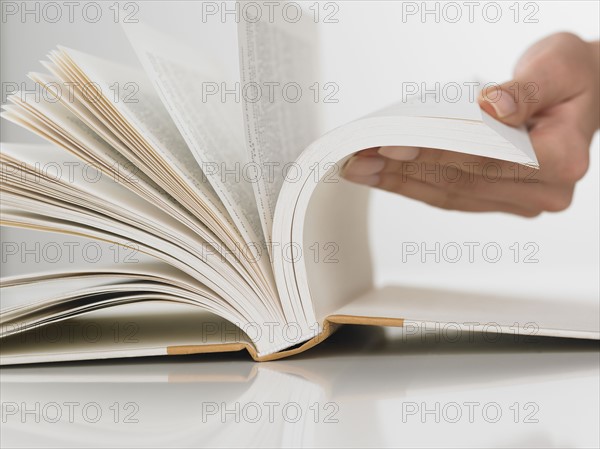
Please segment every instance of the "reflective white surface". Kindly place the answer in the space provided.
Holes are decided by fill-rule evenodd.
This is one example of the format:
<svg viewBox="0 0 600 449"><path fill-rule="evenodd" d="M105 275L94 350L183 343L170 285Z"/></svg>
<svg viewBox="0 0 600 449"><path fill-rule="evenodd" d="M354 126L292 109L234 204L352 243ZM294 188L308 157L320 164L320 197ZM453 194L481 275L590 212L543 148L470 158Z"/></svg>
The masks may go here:
<svg viewBox="0 0 600 449"><path fill-rule="evenodd" d="M363 327L346 327L320 346L292 359L260 364L252 362L244 352L238 353L5 368L1 370L2 419L1 446L6 447L389 447L597 447L600 443L598 434L600 362L597 342L541 338L516 339L511 335L465 334L458 340L432 335L404 337L401 330Z"/></svg>

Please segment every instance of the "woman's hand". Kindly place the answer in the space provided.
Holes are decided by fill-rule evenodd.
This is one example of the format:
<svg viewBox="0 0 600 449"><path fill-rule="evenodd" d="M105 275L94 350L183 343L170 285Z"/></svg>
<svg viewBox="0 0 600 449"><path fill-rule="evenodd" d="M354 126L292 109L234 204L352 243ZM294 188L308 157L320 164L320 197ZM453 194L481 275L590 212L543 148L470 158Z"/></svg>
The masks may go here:
<svg viewBox="0 0 600 449"><path fill-rule="evenodd" d="M526 125L541 168L535 170L512 163L458 153L424 148L390 147L372 148L358 153L350 159L344 168L343 175L348 180L404 195L444 209L481 212L497 210L532 218L544 211L562 211L570 205L575 185L585 174L589 165L589 152L591 141L600 123L600 48L598 42L588 43L573 34L559 33L544 39L531 47L517 63L513 80L480 93L479 103L482 109L504 123L515 126ZM491 161L496 169L492 179L482 171Z"/></svg>

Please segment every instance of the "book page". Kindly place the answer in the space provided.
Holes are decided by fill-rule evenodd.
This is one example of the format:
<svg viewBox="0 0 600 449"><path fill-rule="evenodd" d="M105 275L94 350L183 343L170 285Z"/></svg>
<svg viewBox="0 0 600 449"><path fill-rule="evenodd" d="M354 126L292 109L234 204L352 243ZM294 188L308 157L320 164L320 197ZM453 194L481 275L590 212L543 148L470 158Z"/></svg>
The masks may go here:
<svg viewBox="0 0 600 449"><path fill-rule="evenodd" d="M58 69L54 74L59 77L65 72L76 86L76 95L81 86L93 85L100 94L85 102L85 106L113 133L124 142L129 151L126 155L156 180L162 188L183 204L225 242L230 250L242 254L252 253L252 246L247 253L238 251L239 247L246 248L249 242L260 241L243 234L245 230L236 224L210 184L155 91L149 79L141 72L77 51L60 47L61 51L51 53L50 59ZM275 291L268 257L250 255L242 263L257 275L265 285L266 290ZM131 84L135 87L134 98L127 98L130 93L123 88L117 92L121 97L112 100L106 93L111 92L115 86L126 86ZM84 94L79 100L84 101Z"/></svg>
<svg viewBox="0 0 600 449"><path fill-rule="evenodd" d="M204 55L200 54L201 48L192 49L164 34L141 23L123 25L128 37L161 99L191 151L195 160L223 203L246 241L265 247L251 184L248 173L247 158L244 151L243 128L240 105L234 98L229 101L222 101L221 93L213 94L211 89L226 89L228 84L233 88L234 81L221 71L217 65Z"/></svg>
<svg viewBox="0 0 600 449"><path fill-rule="evenodd" d="M274 296L274 288L267 258L263 262L263 268L267 268L266 275L252 261L247 259L239 248L246 248L244 241L240 241L239 233L232 223L228 226L228 217L224 218L225 211L221 214L207 213L202 205L189 204L186 200L187 210L175 202L173 198L153 183L142 170L149 170L154 179L160 179L166 172L148 166L110 134L95 116L74 98L70 102L61 97L61 102L52 102L42 98L36 102L26 101L17 94L8 99L16 106L6 106L2 116L10 120L16 112L15 107L19 105L19 124L23 121L27 122L27 127L74 153L84 160L99 160L93 165L102 165L102 172L110 172L109 177L116 179L124 178L122 184L175 217L204 239L234 265L239 267L240 263L246 268L242 273L246 278L245 270L260 282L259 286L267 296ZM42 82L51 77L35 74L31 77ZM120 154L125 154L134 161L134 166ZM181 200L183 192L172 192ZM34 123L44 122L43 130ZM201 220L193 220L189 213L192 213ZM78 114L83 120L78 119L70 110ZM166 187L173 187L171 181ZM98 135L93 129L103 133ZM263 286L263 278L267 284ZM27 152L29 148L22 150Z"/></svg>
<svg viewBox="0 0 600 449"><path fill-rule="evenodd" d="M269 242L272 231L272 222L279 193L284 182L295 182L301 177L300 170L308 168L298 166L295 162L300 153L319 135L316 99L321 92L322 87L318 82L317 26L305 10L297 22L281 12L287 3L282 3L278 12L271 15L263 14L258 21L241 18L238 24L241 82L242 89L248 87L249 94L242 96L245 132L250 160L260 169L262 174L253 185L263 228ZM262 11L268 11L268 2L257 2Z"/></svg>
<svg viewBox="0 0 600 449"><path fill-rule="evenodd" d="M240 330L220 317L196 306L152 301L144 303L127 304L93 312L54 324L53 335L60 335L60 340L40 339L40 331L37 327L26 333L16 335L2 339L2 353L0 357L0 365L59 361L80 360L158 355L168 355L168 346L203 345L223 345L226 351L225 345L250 342L248 337ZM87 327L97 332L98 337L90 338L82 330ZM225 328L229 329L225 339L222 333L214 331ZM115 337L115 327L122 331L118 338Z"/></svg>
<svg viewBox="0 0 600 449"><path fill-rule="evenodd" d="M227 261L211 252L205 242L186 227L124 187L106 177L101 177L93 183L86 182L85 173L76 170L72 173L61 172L59 176L50 179L51 174L39 173L35 176L34 168L36 163L44 166L53 161L61 161L64 166L78 162L75 157L55 147L20 148L20 153L14 153L15 148L8 145L2 155L3 162L11 165L11 170L5 170L3 206L17 205L21 211L42 214L49 224L51 218L58 218L76 226L81 235L88 226L99 232L110 234L109 241L123 241L136 245L139 251L152 255L185 271L216 293L223 308L231 308L255 323L276 318L277 312L272 303L263 300L259 290L249 278L240 276Z"/></svg>
<svg viewBox="0 0 600 449"><path fill-rule="evenodd" d="M99 113L96 118L113 120L114 127L120 117L110 116L112 111L103 108L102 96L109 101L112 107L126 119L126 125L134 130L125 129L121 132L138 131L146 142L137 142L137 145L150 144L152 151L160 157L176 175L194 189L194 193L207 203L216 208L220 206L211 187L207 182L189 149L143 72L119 65L76 50L60 47L62 53L55 53L54 62L58 65L75 71L81 70L85 76L75 80L81 86L95 85L100 93L97 100L91 98L88 105L98 108L106 117ZM118 95L122 96L115 99L107 96ZM114 86L120 86L115 95ZM125 143L130 136L126 134Z"/></svg>

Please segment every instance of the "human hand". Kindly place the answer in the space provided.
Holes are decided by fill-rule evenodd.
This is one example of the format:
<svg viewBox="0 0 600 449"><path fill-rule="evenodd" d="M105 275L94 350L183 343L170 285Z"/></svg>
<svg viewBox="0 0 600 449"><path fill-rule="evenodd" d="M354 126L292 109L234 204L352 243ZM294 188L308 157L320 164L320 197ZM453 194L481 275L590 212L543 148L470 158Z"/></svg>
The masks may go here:
<svg viewBox="0 0 600 449"><path fill-rule="evenodd" d="M532 218L544 211L558 212L566 209L571 203L576 183L583 177L589 166L589 152L591 141L600 123L600 48L598 42L589 43L570 33L559 33L548 37L532 46L517 63L513 80L482 92L478 101L483 110L506 124L514 126L526 125L540 165L540 170L519 166L513 163L459 153L426 148L392 147L371 148L360 152L353 156L344 167L342 174L347 180L396 193L445 209L478 212L500 211ZM500 176L491 182L480 169L494 162ZM457 172L447 176L427 176L437 170L462 171L469 171L462 176ZM406 172L407 164L411 164L411 170Z"/></svg>

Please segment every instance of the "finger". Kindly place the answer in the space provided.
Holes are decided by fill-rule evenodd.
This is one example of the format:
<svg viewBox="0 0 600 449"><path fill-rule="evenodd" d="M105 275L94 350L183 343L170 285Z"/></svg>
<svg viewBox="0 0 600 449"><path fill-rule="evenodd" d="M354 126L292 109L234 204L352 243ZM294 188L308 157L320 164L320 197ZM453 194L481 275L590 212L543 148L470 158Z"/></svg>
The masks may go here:
<svg viewBox="0 0 600 449"><path fill-rule="evenodd" d="M560 184L551 184L540 182L529 182L515 181L498 178L486 178L477 175L472 177L457 171L451 174L447 172L443 175L434 177L430 176L421 178L412 176L408 178L429 184L444 190L458 194L482 200L512 204L516 206L528 209L557 212L566 209L571 203L574 189L574 185ZM403 178L396 173L399 178L399 182L405 182L407 177ZM428 170L429 174L435 170Z"/></svg>
<svg viewBox="0 0 600 449"><path fill-rule="evenodd" d="M407 152L406 147L383 147L379 150L379 154L392 160L406 162L405 169L416 173L424 171L433 166L437 166L439 170L458 169L471 175L491 176L514 180L520 180L536 178L538 173L537 169L506 161L445 150L426 148L418 148L416 152L411 150Z"/></svg>
<svg viewBox="0 0 600 449"><path fill-rule="evenodd" d="M486 177L465 173L451 167L442 170L434 166L427 167L417 175L405 169L406 163L389 160L379 174L396 176L396 183L400 183L415 180L434 186L440 189L477 199L512 204L520 208L557 212L566 209L571 203L574 190L574 184L544 183L537 180L514 181L501 178L496 176Z"/></svg>
<svg viewBox="0 0 600 449"><path fill-rule="evenodd" d="M423 181L438 182L443 179L453 181L458 179L474 181L478 176L491 182L496 182L501 179L517 183L535 183L540 181L536 178L538 171L534 169L517 164L507 163L493 159L472 156L468 157L460 153L449 152L441 150L422 149L419 157L414 161L404 161L380 156L376 153L359 153L352 157L345 165L342 171L343 177L352 176L365 177L375 175L383 171L394 172L403 179L410 177ZM389 149L395 149L395 147L385 147L380 150ZM385 154L390 153L381 151Z"/></svg>
<svg viewBox="0 0 600 449"><path fill-rule="evenodd" d="M377 175L371 175L364 179L360 177L347 177L349 181L372 186L383 190L402 195L406 197L424 202L432 206L448 210L452 210L472 212L502 212L509 213L525 217L533 217L539 215L541 211L528 209L511 204L498 201L483 200L476 198L468 197L457 193L442 189L432 185L411 179L401 183L398 177L391 173L384 173Z"/></svg>
<svg viewBox="0 0 600 449"><path fill-rule="evenodd" d="M481 107L488 113L507 124L517 126L525 124L534 116L541 111L548 109L580 94L584 84L581 79L584 75L574 68L585 65L588 61L581 61L589 56L572 50L581 48L581 38L564 32L545 39L532 46L522 57L517 65L514 79L499 86L491 86L482 91L479 100Z"/></svg>
<svg viewBox="0 0 600 449"><path fill-rule="evenodd" d="M358 153L351 157L345 164L342 169L342 176L356 176L363 177L376 174L383 170L386 164L386 160L375 152L372 156L365 152L366 153Z"/></svg>

